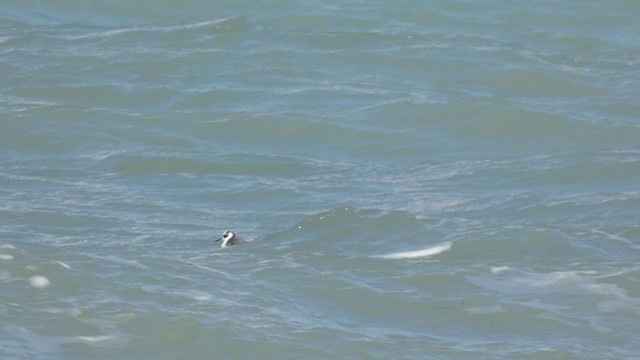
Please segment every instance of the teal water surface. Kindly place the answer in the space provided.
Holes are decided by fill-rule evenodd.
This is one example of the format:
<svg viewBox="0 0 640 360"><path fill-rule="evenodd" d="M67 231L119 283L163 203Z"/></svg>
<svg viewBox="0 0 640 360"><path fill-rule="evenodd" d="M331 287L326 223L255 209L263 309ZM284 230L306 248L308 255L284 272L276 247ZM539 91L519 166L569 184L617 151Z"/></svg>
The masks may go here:
<svg viewBox="0 0 640 360"><path fill-rule="evenodd" d="M0 9L0 359L470 359L634 359L640 356L640 31L640 4L635 1L495 1L209 2L195 1L3 1ZM229 228L249 242L223 250L214 241ZM443 246L431 257L392 259L385 255Z"/></svg>

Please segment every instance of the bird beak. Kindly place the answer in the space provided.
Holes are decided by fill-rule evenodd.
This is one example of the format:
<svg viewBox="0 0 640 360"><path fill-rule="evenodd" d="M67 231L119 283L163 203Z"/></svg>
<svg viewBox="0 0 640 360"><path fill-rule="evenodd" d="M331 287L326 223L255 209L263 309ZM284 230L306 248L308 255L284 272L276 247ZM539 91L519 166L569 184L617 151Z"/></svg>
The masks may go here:
<svg viewBox="0 0 640 360"><path fill-rule="evenodd" d="M223 239L221 238L223 237L219 238L213 242L217 242Z"/></svg>

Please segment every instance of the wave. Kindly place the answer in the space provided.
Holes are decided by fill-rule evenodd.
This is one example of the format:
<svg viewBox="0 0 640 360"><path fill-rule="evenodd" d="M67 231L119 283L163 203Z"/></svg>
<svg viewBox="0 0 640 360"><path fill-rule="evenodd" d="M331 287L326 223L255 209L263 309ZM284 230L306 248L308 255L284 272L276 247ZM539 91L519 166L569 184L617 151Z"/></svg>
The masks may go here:
<svg viewBox="0 0 640 360"><path fill-rule="evenodd" d="M389 259L403 259L422 258L434 256L449 250L452 248L452 242L448 241L443 243L433 246L422 249L410 251L398 252L391 253L379 256L380 258Z"/></svg>

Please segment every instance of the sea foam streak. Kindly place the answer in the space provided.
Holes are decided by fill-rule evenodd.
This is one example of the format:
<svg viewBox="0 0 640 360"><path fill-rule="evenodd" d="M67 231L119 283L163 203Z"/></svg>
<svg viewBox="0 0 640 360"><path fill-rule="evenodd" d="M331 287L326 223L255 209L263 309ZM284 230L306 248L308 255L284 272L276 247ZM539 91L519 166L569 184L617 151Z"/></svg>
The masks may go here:
<svg viewBox="0 0 640 360"><path fill-rule="evenodd" d="M439 254L448 250L452 248L452 242L448 241L447 242L441 243L434 246L419 250L411 251L399 252L391 253L379 256L380 258L391 259L402 259L413 258L428 257Z"/></svg>

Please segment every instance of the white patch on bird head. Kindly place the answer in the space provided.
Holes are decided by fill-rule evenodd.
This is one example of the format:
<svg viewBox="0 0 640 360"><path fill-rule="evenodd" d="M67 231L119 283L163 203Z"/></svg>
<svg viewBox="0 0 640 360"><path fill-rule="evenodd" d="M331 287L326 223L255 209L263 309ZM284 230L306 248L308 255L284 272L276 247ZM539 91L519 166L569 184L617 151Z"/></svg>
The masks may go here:
<svg viewBox="0 0 640 360"><path fill-rule="evenodd" d="M223 241L221 245L222 248L224 248L228 246L230 241L235 237L235 233L234 233L231 231L225 231L222 237Z"/></svg>

